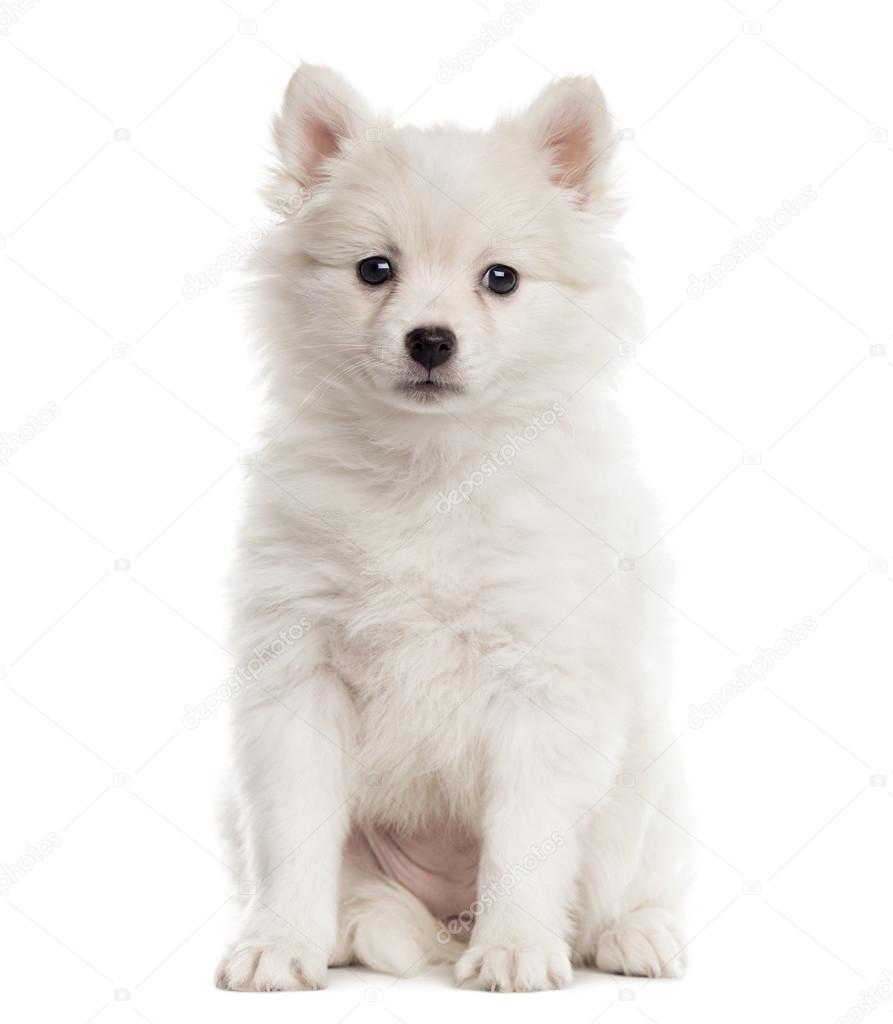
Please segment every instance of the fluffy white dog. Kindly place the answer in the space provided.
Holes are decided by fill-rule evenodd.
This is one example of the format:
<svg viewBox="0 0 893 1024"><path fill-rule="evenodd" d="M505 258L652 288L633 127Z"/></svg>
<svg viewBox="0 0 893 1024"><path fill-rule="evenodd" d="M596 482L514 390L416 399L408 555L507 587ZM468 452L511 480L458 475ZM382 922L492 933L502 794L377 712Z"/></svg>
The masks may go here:
<svg viewBox="0 0 893 1024"><path fill-rule="evenodd" d="M450 127L395 129L329 69L303 66L291 80L275 130L281 161L269 191L279 221L263 244L255 308L271 402L263 450L250 490L235 584L235 640L240 658L264 666L235 702L235 766L230 823L250 890L238 934L218 969L218 985L237 990L303 989L324 986L328 966L357 962L398 974L432 963L455 963L455 979L500 991L538 991L568 982L573 962L629 975L676 975L684 957L675 914L688 872L679 818L680 782L671 760L662 603L635 579L630 558L656 538L659 527L636 474L620 391L618 346L637 336L637 304L626 278L624 251L612 233L618 213L609 172L615 140L601 91L587 78L551 84L525 113L481 133Z"/></svg>

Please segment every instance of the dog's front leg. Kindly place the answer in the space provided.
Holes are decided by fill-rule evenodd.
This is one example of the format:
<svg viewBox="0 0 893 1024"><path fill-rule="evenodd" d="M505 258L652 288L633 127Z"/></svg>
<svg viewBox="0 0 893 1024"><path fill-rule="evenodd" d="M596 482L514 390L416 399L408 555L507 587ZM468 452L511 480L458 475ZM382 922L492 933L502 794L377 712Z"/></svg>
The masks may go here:
<svg viewBox="0 0 893 1024"><path fill-rule="evenodd" d="M325 984L329 957L336 940L338 885L342 849L349 823L345 755L341 749L346 740L349 706L341 681L322 670L274 695L265 689L238 709L236 717L236 762L247 870L254 889L236 940L218 967L217 985L236 990L266 991L319 988Z"/></svg>
<svg viewBox="0 0 893 1024"><path fill-rule="evenodd" d="M468 949L455 967L458 984L472 981L492 991L532 991L560 987L572 977L568 950L569 918L579 856L579 842L573 824L586 809L585 764L576 764L572 751L581 745L563 727L521 697L513 712L491 731L486 768L486 791L476 917Z"/></svg>

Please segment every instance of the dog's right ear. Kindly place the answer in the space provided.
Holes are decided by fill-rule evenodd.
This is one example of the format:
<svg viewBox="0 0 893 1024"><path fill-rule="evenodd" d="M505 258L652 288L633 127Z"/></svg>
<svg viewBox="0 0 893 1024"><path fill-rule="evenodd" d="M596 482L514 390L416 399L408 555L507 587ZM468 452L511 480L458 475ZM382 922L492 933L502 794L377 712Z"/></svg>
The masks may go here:
<svg viewBox="0 0 893 1024"><path fill-rule="evenodd" d="M374 121L360 95L341 76L326 67L314 65L302 65L292 77L287 87L281 112L274 122L274 134L284 169L302 190L311 190L328 175L333 162L341 158Z"/></svg>
<svg viewBox="0 0 893 1024"><path fill-rule="evenodd" d="M584 208L603 198L610 183L609 169L616 146L616 137L602 91L592 77L573 76L557 80L547 86L517 122L528 139L548 157L551 178L554 183L569 191L577 206Z"/></svg>

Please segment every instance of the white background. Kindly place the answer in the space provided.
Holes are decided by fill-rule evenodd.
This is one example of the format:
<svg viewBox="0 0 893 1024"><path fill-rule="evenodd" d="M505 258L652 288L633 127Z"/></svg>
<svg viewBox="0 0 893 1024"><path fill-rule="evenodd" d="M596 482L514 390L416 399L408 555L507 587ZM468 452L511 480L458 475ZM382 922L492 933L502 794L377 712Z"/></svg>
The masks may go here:
<svg viewBox="0 0 893 1024"><path fill-rule="evenodd" d="M891 198L893 95L887 5L866 0L693 0L685 3L544 1L492 47L477 46L485 22L506 12L499 0L446 3L92 2L13 0L0 4L3 172L0 213L3 344L0 498L4 519L0 743L5 764L0 877L6 1017L15 1020L110 1024L298 1020L424 1023L463 1015L580 1022L837 1021L893 967L891 856L893 825L890 670L891 582ZM212 806L227 736L221 716L188 729L183 709L212 693L228 672L222 590L255 415L250 350L237 298L238 267L190 298L183 281L210 268L263 211L255 195L269 150L268 123L297 61L329 62L402 122L450 118L484 128L499 110L523 105L556 74L595 73L621 124L631 210L625 223L651 331L634 355L645 426L668 511L666 539L679 556L677 705L698 808L689 976L678 982L621 979L581 970L569 990L525 997L454 992L444 970L397 981L362 970L335 971L325 993L257 996L216 992L211 979L236 881L220 862ZM702 296L692 297L689 284L810 186L816 197ZM690 715L808 615L816 628L702 724ZM440 62L477 48L469 68L439 82ZM639 552L634 572L648 586L648 557ZM889 1020L891 1002L872 1012Z"/></svg>

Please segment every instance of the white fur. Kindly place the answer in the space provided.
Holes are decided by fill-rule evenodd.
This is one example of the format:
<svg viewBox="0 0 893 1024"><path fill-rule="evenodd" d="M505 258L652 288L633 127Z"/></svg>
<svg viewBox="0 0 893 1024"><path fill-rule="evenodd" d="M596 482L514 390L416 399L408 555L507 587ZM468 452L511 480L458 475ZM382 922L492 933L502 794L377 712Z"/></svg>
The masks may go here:
<svg viewBox="0 0 893 1024"><path fill-rule="evenodd" d="M219 985L237 989L309 989L324 985L327 965L356 961L399 973L458 958L456 979L503 991L554 988L570 979L571 961L629 974L677 974L683 955L673 915L684 885L687 864L677 817L682 792L669 753L644 769L669 743L662 606L619 565L657 535L651 504L637 477L624 410L617 346L638 334L637 306L613 229L617 214L609 168L614 144L601 92L589 78L555 83L522 115L481 134L450 127L393 129L331 70L303 66L292 79L275 129L282 161L269 188L270 201L300 208L271 233L261 254L255 308L270 397L264 449L250 489L235 584L235 643L244 662L265 651L263 673L235 701L234 817L245 877L255 883L236 939L218 969ZM481 905L469 943L436 941L439 924L413 895L352 862L343 852L352 825L373 825L403 834L448 823L479 836ZM397 390L421 371L407 356L403 338L414 326L448 325L458 337L457 354L434 374L457 388L426 402ZM356 278L357 261L381 253L397 265L397 282L371 289ZM516 293L497 297L480 286L491 263L509 264L521 274ZM519 870L551 834L561 841L529 870ZM508 444L509 465L483 472L489 454ZM295 642L274 643L302 619L311 626ZM508 871L511 887L490 898ZM464 481L468 500L449 499Z"/></svg>

